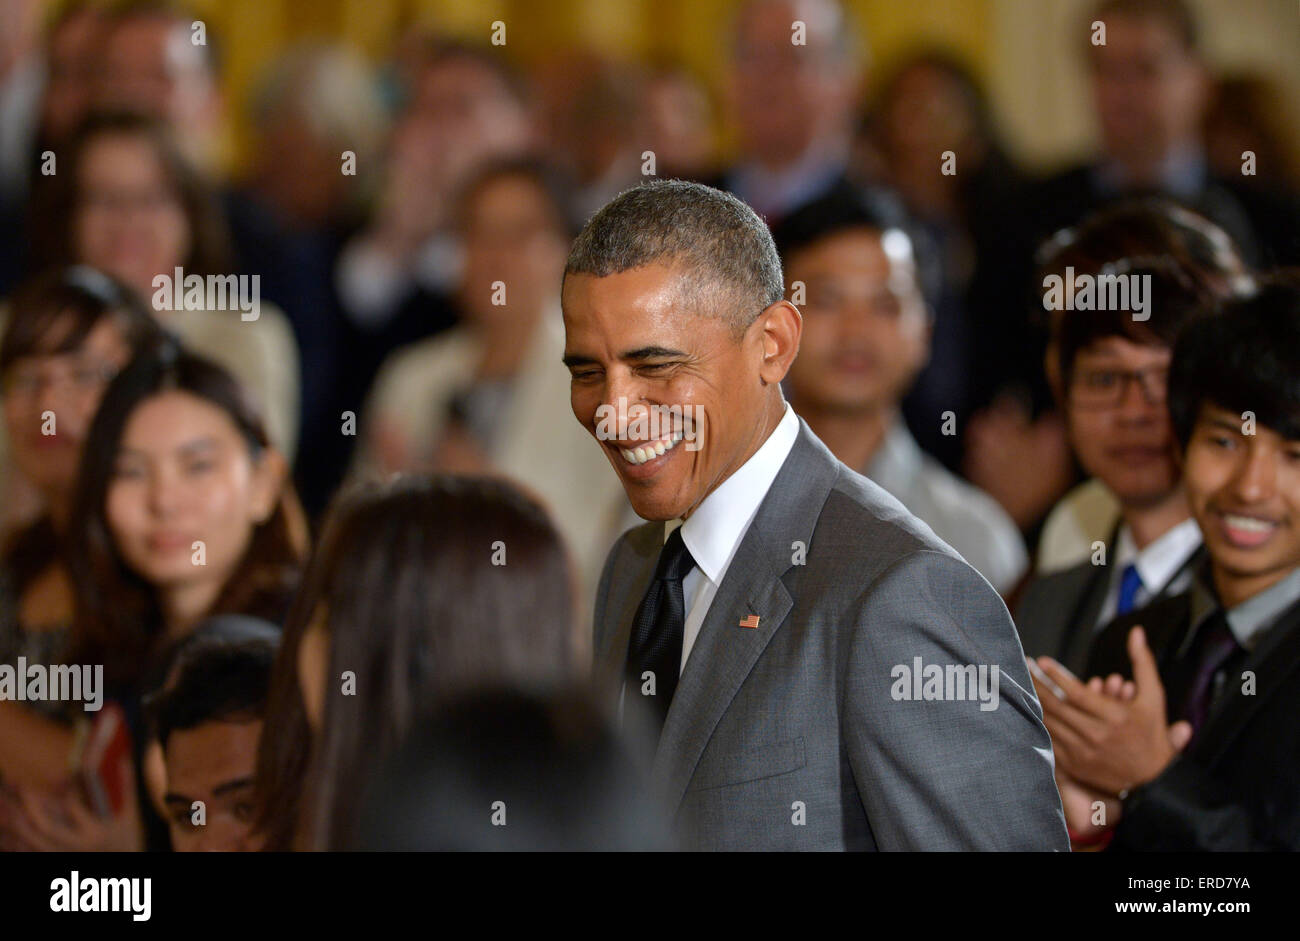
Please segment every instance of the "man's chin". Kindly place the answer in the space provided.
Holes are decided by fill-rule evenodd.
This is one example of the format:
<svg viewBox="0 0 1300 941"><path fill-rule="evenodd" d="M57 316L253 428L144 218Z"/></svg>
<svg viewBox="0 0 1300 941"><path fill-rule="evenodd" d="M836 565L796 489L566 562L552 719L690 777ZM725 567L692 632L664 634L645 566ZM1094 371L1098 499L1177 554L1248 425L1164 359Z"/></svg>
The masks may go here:
<svg viewBox="0 0 1300 941"><path fill-rule="evenodd" d="M677 494L658 493L625 482L624 487L633 510L643 519L650 521L666 521L681 518L689 507L688 501Z"/></svg>

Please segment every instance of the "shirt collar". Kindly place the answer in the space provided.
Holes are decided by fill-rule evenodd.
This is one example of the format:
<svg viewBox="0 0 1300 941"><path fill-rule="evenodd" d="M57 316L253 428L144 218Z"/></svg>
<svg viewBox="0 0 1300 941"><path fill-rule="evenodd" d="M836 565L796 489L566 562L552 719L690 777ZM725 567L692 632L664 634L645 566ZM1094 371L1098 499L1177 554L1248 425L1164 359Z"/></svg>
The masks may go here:
<svg viewBox="0 0 1300 941"><path fill-rule="evenodd" d="M1274 585L1224 612L1229 628L1239 644L1248 651L1252 651L1264 633L1275 624L1279 617L1300 599L1300 567ZM1199 572L1193 584L1191 600L1192 624L1180 650L1180 654L1186 652L1199 626L1221 606L1213 589L1208 564Z"/></svg>
<svg viewBox="0 0 1300 941"><path fill-rule="evenodd" d="M782 419L760 448L737 470L706 497L686 521L672 520L665 523L664 534L665 541L674 529L681 527L683 540L696 564L711 582L718 583L762 502L795 443L799 432L799 420L787 402Z"/></svg>
<svg viewBox="0 0 1300 941"><path fill-rule="evenodd" d="M1194 519L1190 517L1167 531L1143 549L1137 550L1128 524L1121 525L1116 542L1116 569L1122 572L1124 567L1131 563L1135 565L1143 586L1148 591L1153 593L1161 591L1175 576L1200 545L1202 541L1201 533Z"/></svg>
<svg viewBox="0 0 1300 941"><path fill-rule="evenodd" d="M1167 192L1190 200L1204 187L1207 175L1207 163L1203 152L1194 145L1182 145L1172 149L1163 157L1158 173L1158 187ZM1126 169L1116 161L1111 160L1097 165L1093 168L1094 183L1098 190L1107 195L1117 195L1132 188L1132 182Z"/></svg>

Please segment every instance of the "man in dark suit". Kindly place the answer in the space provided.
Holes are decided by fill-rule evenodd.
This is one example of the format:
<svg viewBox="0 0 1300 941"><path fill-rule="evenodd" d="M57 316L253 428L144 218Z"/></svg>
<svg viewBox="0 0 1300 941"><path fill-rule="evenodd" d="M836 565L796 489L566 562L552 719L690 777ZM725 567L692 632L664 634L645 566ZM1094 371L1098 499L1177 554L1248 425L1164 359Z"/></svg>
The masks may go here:
<svg viewBox="0 0 1300 941"><path fill-rule="evenodd" d="M1221 316L1189 326L1177 345L1170 382L1170 408L1185 457L1185 483L1192 511L1204 534L1209 557L1191 591L1116 620L1105 629L1088 665L1095 679L1084 685L1044 657L1040 664L1050 681L1038 683L1057 754L1067 817L1075 838L1133 850L1205 850L1300 849L1300 791L1296 789L1300 735L1294 706L1300 699L1300 387L1300 286L1272 283L1251 298L1227 303Z"/></svg>
<svg viewBox="0 0 1300 941"><path fill-rule="evenodd" d="M1011 620L992 586L894 499L834 458L784 401L780 384L798 350L802 316L785 298L781 265L769 232L755 213L738 199L700 184L655 182L621 194L589 220L569 254L562 294L573 414L596 438L639 516L651 521L624 534L609 554L595 603L596 670L631 725L643 720L655 745L653 780L690 846L711 849L1064 849L1066 842L1049 745Z"/></svg>

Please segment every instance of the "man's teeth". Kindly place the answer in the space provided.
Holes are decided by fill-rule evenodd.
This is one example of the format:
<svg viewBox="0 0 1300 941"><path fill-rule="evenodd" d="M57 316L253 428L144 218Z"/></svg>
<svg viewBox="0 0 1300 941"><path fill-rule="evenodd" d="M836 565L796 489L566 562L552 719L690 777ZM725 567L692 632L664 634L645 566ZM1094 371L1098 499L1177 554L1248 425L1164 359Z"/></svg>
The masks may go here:
<svg viewBox="0 0 1300 941"><path fill-rule="evenodd" d="M683 434L679 431L666 441L662 440L632 449L621 448L619 453L630 463L639 465L664 454L672 448L683 439Z"/></svg>
<svg viewBox="0 0 1300 941"><path fill-rule="evenodd" d="M1275 523L1255 518L1230 514L1225 514L1224 519L1230 527L1243 531L1260 533L1269 531L1274 528Z"/></svg>

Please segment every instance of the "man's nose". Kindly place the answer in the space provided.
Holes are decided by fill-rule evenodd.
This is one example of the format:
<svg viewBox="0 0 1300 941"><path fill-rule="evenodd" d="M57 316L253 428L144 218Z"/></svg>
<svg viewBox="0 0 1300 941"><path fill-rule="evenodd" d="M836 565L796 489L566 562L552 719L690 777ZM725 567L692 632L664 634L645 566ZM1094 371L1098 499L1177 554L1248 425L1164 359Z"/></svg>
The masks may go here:
<svg viewBox="0 0 1300 941"><path fill-rule="evenodd" d="M623 412L641 401L645 395L645 384L628 369L621 368L608 371L604 391L602 405Z"/></svg>
<svg viewBox="0 0 1300 941"><path fill-rule="evenodd" d="M1276 492L1276 460L1267 448L1256 445L1249 445L1246 450L1246 455L1233 482L1233 488L1237 498L1251 502L1260 502L1272 498Z"/></svg>

